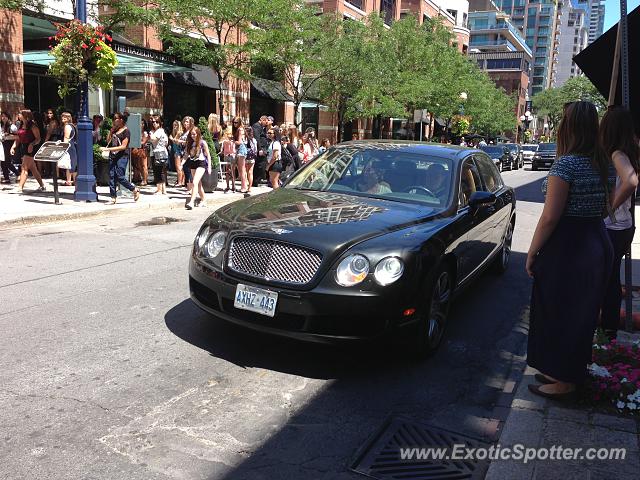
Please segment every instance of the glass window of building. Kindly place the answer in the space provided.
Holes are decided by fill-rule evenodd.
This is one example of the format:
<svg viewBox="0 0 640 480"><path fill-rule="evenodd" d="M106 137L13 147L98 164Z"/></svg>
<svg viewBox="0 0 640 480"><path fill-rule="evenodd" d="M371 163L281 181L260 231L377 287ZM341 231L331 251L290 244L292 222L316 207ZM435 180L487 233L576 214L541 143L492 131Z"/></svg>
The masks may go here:
<svg viewBox="0 0 640 480"><path fill-rule="evenodd" d="M361 10L363 10L364 5L364 0L349 0L345 2L348 3Z"/></svg>

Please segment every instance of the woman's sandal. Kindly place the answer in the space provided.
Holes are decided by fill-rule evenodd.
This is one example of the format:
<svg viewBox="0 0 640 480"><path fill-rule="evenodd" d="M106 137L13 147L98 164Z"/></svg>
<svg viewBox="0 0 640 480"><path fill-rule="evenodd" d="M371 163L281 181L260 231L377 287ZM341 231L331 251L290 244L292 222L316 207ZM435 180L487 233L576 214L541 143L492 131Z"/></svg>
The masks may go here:
<svg viewBox="0 0 640 480"><path fill-rule="evenodd" d="M535 380L542 384L552 384L557 383L556 381L552 380L548 377L540 373L536 373L534 376Z"/></svg>
<svg viewBox="0 0 640 480"><path fill-rule="evenodd" d="M573 390L569 392L559 393L549 393L542 391L538 385L528 384L529 391L533 393L542 397L554 400L565 402L571 402L576 400L577 396L577 391Z"/></svg>

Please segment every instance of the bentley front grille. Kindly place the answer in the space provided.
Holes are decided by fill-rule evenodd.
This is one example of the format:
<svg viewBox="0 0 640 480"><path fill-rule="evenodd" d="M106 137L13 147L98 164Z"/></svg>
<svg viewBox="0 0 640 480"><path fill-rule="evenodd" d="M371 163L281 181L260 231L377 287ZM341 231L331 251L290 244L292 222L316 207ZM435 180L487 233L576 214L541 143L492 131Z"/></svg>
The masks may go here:
<svg viewBox="0 0 640 480"><path fill-rule="evenodd" d="M320 254L307 248L274 240L249 237L236 237L231 242L227 265L230 270L252 277L268 281L274 281L298 285L303 285L309 283L318 271L322 258Z"/></svg>

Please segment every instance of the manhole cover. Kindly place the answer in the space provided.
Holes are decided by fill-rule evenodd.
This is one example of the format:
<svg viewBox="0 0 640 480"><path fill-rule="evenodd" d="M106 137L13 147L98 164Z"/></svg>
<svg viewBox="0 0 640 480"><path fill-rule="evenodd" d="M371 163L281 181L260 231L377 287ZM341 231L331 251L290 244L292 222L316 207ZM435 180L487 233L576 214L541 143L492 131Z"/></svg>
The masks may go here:
<svg viewBox="0 0 640 480"><path fill-rule="evenodd" d="M400 418L394 418L387 421L378 433L359 455L351 468L356 472L381 480L391 479L414 480L444 479L448 480L459 479L479 479L484 477L490 461L464 459L470 449L481 447L488 448L488 443L436 427L414 423ZM455 447L457 459L451 459Z"/></svg>
<svg viewBox="0 0 640 480"><path fill-rule="evenodd" d="M164 225L176 222L182 222L186 220L171 217L167 217L161 216L163 217L154 217L149 220L143 221L136 223L136 226L147 226Z"/></svg>

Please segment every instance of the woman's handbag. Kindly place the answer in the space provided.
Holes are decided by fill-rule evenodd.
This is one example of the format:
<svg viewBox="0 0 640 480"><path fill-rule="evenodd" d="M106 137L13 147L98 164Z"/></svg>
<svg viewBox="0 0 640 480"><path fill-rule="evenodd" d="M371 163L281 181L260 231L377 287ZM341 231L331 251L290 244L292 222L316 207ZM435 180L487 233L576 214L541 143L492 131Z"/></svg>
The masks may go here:
<svg viewBox="0 0 640 480"><path fill-rule="evenodd" d="M168 152L166 147L158 145L153 151L153 164L158 167L168 165Z"/></svg>
<svg viewBox="0 0 640 480"><path fill-rule="evenodd" d="M57 167L63 169L70 170L71 168L71 158L69 153L65 152L57 162Z"/></svg>

